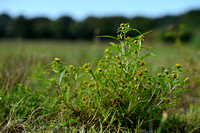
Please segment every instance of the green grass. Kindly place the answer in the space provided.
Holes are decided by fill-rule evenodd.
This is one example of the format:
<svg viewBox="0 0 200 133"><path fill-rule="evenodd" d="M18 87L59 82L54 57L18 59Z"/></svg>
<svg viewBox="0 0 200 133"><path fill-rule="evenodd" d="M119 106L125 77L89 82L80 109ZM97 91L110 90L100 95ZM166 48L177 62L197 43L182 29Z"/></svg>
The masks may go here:
<svg viewBox="0 0 200 133"><path fill-rule="evenodd" d="M107 42L97 43L82 41L73 42L69 41L50 41L46 40L40 41L29 40L31 41L17 40L1 40L0 43L0 88L0 130L4 130L6 132L18 132L22 131L33 132L70 131L82 131L85 129L71 125L71 128L66 129L64 126L64 113L58 105L61 104L60 98L56 98L56 93L52 93L51 90L47 90L47 85L46 83L29 78L30 77L40 77L44 70L44 66L53 61L55 57L59 57L66 65L82 66L84 63L89 62L94 59L102 57L105 49L109 45ZM160 71L163 66L171 66L177 63L182 64L190 70L187 74L189 74L191 81L189 87L190 91L180 96L183 102L179 105L180 109L176 109L176 113L169 111L168 121L166 123L166 131L189 131L199 132L200 118L198 117L199 111L198 103L200 94L199 87L200 83L200 79L199 75L200 71L200 67L199 60L200 58L198 49L193 48L189 45L184 45L179 48L169 44L163 44L160 42L154 42L151 47L160 52L153 52L156 56L151 59L148 56L145 61L148 62L153 71ZM90 132L98 131L91 127ZM194 108L190 106L191 104L198 106ZM182 130L184 126L189 130Z"/></svg>

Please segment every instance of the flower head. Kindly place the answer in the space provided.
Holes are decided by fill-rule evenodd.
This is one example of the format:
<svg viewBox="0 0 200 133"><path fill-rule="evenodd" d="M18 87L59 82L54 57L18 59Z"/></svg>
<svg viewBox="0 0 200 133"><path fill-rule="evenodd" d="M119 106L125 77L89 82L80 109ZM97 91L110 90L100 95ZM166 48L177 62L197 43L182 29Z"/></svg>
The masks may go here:
<svg viewBox="0 0 200 133"><path fill-rule="evenodd" d="M60 62L60 58L56 58L54 59L56 62Z"/></svg>
<svg viewBox="0 0 200 133"><path fill-rule="evenodd" d="M140 66L144 66L144 61L140 61Z"/></svg>
<svg viewBox="0 0 200 133"><path fill-rule="evenodd" d="M89 67L87 70L89 73L92 72L92 68Z"/></svg>
<svg viewBox="0 0 200 133"><path fill-rule="evenodd" d="M138 71L137 74L138 76L142 76L143 74L143 72L142 71Z"/></svg>
<svg viewBox="0 0 200 133"><path fill-rule="evenodd" d="M176 64L177 69L178 68L181 68L181 64Z"/></svg>

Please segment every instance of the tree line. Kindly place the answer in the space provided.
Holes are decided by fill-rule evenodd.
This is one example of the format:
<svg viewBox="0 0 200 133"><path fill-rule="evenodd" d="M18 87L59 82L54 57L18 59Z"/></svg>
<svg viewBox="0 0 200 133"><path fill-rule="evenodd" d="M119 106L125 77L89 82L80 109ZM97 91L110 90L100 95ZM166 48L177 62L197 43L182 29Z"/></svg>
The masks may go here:
<svg viewBox="0 0 200 133"><path fill-rule="evenodd" d="M107 34L115 36L116 30L119 27L120 23L129 23L133 27L137 29L142 32L146 32L150 30L158 28L160 29L164 29L170 25L177 25L182 23L186 25L186 29L185 30L191 33L196 30L200 28L200 10L192 10L180 15L174 16L170 15L157 18L151 18L140 16L135 17L131 18L127 18L122 16L102 17L100 18L91 16L81 21L75 21L72 17L68 16L62 16L55 20L51 20L45 17L39 17L28 19L23 16L19 16L15 18L10 17L8 14L0 14L0 38L14 38L35 39L68 39L72 40L79 39L91 39L95 37L93 36L100 35L107 35Z"/></svg>

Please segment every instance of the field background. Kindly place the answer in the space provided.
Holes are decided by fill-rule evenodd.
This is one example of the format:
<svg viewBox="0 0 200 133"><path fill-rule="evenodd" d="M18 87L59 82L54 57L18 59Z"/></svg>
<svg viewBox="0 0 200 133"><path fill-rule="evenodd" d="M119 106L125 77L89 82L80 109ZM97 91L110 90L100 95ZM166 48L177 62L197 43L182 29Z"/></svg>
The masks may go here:
<svg viewBox="0 0 200 133"><path fill-rule="evenodd" d="M104 50L110 46L109 41L93 42L95 41L63 41L41 40L1 40L0 43L1 48L0 51L0 64L1 74L0 72L1 80L1 87L15 88L19 83L25 86L31 87L33 88L37 87L41 88L39 81L33 80L32 78L40 76L45 68L47 64L54 60L55 57L61 58L62 62L68 65L73 65L77 67L81 66L85 63L87 63L97 58L103 57ZM194 45L187 43L181 45L183 46L177 46L172 43L167 43L159 41L152 41L146 40L143 45L148 47L152 47L155 51L151 51L155 56L148 57L146 60L153 72L160 71L163 67L167 68L172 66L178 63L182 64L187 69L187 73L191 80L190 85L188 89L192 92L195 91L194 95L200 95L199 87L200 77L199 78L200 68L200 50ZM188 99L192 101L194 99Z"/></svg>

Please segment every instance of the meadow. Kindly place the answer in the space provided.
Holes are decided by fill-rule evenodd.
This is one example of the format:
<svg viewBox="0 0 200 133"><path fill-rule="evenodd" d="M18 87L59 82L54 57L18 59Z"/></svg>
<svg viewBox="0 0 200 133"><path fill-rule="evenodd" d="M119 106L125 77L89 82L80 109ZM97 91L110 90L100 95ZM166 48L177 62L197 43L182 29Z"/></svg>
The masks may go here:
<svg viewBox="0 0 200 133"><path fill-rule="evenodd" d="M80 126L76 126L76 122L74 119L66 120L63 105L61 98L56 96L58 92L51 86L49 87L48 83L41 80L37 80L37 78L48 78L44 76L47 68L46 65L58 58L67 65L72 65L76 67L81 66L97 58L99 59L103 57L105 49L110 46L109 42L75 41L63 41L41 40L0 40L0 110L0 130L4 132L65 132L69 131L74 132L80 131L81 132L85 132L84 128ZM145 132L147 128L151 131L159 132L163 131L168 132L200 132L200 119L199 112L200 114L199 102L200 90L199 92L200 78L199 74L200 72L200 50L190 44L183 44L180 46L159 41L148 41L143 44L149 47L151 47L156 51L150 51L154 54L153 58L147 57L144 61L154 73L161 71L164 68L180 63L186 70L185 74L189 77L190 81L186 91L178 95L177 103L178 103L177 107L167 107L167 120L161 120L156 128L150 124L146 127L135 127L135 130L131 129L123 129L123 127L118 129L103 128L104 124L97 128L93 126L86 130L89 132L98 132L102 131L107 132L111 131L118 132Z"/></svg>

